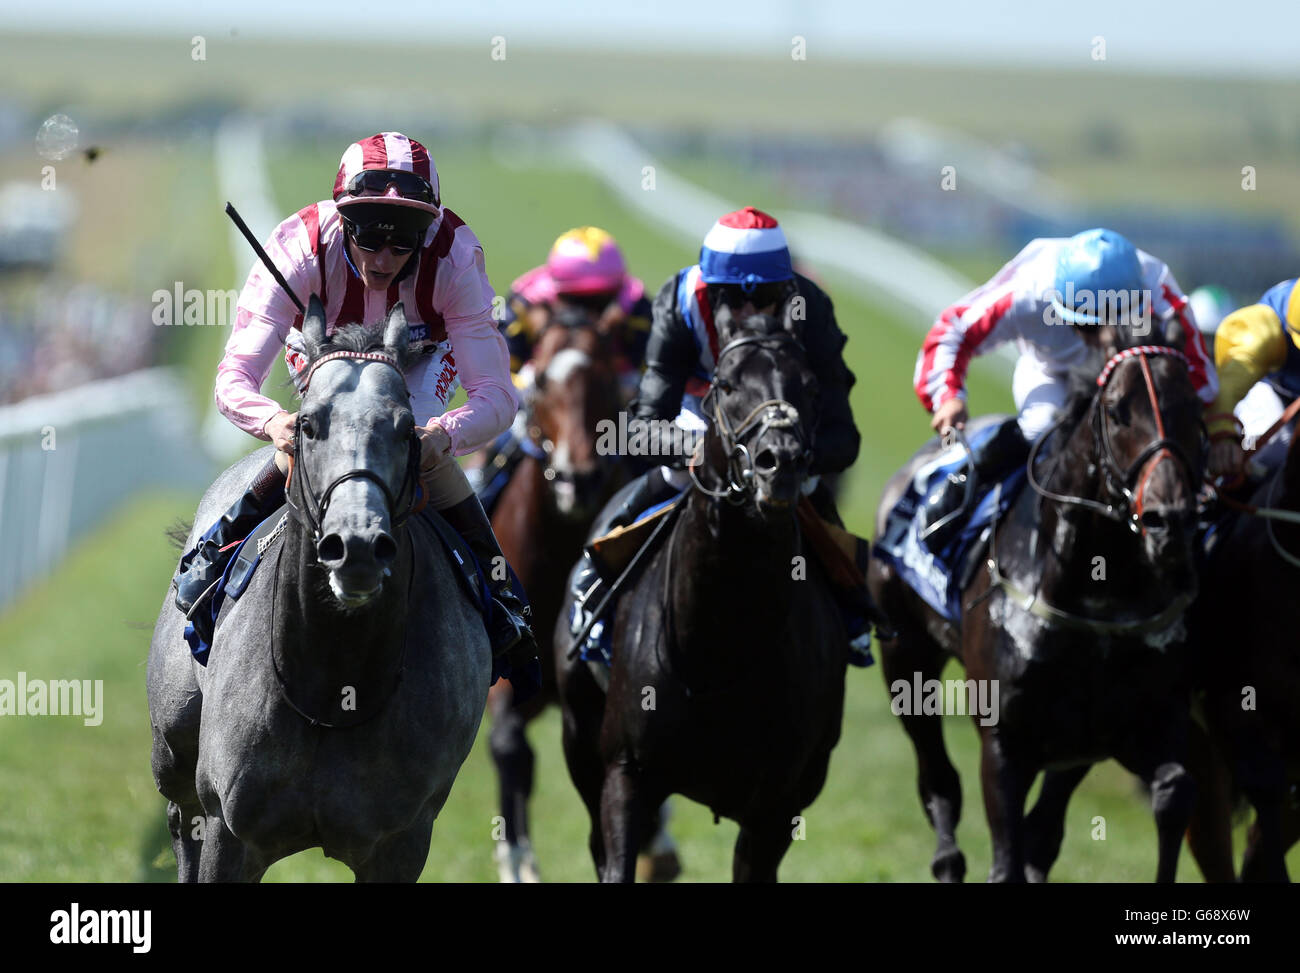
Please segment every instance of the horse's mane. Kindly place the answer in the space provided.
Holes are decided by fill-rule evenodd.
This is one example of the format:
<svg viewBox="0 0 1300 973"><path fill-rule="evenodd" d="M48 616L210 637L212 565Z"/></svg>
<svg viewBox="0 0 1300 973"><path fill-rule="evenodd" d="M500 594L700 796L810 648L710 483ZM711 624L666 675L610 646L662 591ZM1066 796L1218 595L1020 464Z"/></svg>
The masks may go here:
<svg viewBox="0 0 1300 973"><path fill-rule="evenodd" d="M1064 424L1066 429L1072 429L1083 417L1097 391L1097 379L1107 360L1101 350L1092 345L1088 345L1086 359L1068 372L1068 390L1066 400L1060 412L1066 418ZM1169 345L1158 333L1136 334L1130 329L1117 329L1116 334L1121 340L1116 351L1144 345Z"/></svg>

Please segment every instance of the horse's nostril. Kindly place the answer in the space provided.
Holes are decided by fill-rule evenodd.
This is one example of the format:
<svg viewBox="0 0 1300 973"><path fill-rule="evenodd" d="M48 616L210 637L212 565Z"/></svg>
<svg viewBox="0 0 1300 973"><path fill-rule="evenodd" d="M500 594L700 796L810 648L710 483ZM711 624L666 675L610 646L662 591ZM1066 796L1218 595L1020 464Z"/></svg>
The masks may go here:
<svg viewBox="0 0 1300 973"><path fill-rule="evenodd" d="M1159 511L1145 511L1141 514L1140 521L1145 530L1158 532L1167 531L1170 525L1169 518L1163 513Z"/></svg>
<svg viewBox="0 0 1300 973"><path fill-rule="evenodd" d="M392 562L397 554L397 545L394 539L387 533L380 533L374 542L373 551L375 560L382 565L386 565Z"/></svg>
<svg viewBox="0 0 1300 973"><path fill-rule="evenodd" d="M337 565L344 560L346 551L343 539L336 533L331 533L322 538L317 545L317 555L320 562L325 565Z"/></svg>
<svg viewBox="0 0 1300 973"><path fill-rule="evenodd" d="M769 448L765 448L758 453L754 458L754 468L756 472L767 475L775 473L780 467L779 461L774 451Z"/></svg>

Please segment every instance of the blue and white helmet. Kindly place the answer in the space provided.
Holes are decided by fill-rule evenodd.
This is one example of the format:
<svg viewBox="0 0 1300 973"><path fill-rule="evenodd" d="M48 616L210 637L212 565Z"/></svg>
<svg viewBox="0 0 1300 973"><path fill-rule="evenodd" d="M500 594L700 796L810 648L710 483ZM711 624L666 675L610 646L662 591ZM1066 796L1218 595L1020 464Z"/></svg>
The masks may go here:
<svg viewBox="0 0 1300 973"><path fill-rule="evenodd" d="M1140 303L1135 307L1125 306L1121 309L1131 314L1143 313L1145 301L1143 274L1136 247L1120 233L1104 228L1094 228L1077 234L1066 241L1058 254L1055 281L1056 296L1051 305L1062 320L1070 324L1096 325L1103 322L1104 295L1137 295Z"/></svg>
<svg viewBox="0 0 1300 973"><path fill-rule="evenodd" d="M773 217L751 206L725 215L718 220L705 237L699 259L701 277L705 283L739 285L747 294L760 284L792 280L794 275L789 251L784 233Z"/></svg>

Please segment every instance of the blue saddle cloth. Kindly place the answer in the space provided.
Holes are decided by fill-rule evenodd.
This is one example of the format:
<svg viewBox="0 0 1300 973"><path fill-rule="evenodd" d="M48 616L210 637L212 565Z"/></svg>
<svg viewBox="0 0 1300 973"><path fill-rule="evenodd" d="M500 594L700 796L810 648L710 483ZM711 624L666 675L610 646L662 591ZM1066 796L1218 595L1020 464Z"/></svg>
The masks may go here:
<svg viewBox="0 0 1300 973"><path fill-rule="evenodd" d="M612 605L607 607L602 617L593 623L580 649L580 660L587 662L597 662L607 667L612 667L613 656L612 641ZM684 489L675 495L640 512L631 523L635 524L664 510L679 502L688 490ZM576 636L587 619L583 607L575 601L570 606L569 621L571 634ZM594 599L599 602L604 595L603 588Z"/></svg>
<svg viewBox="0 0 1300 973"><path fill-rule="evenodd" d="M211 598L199 610L209 612L212 623L210 630L215 631L216 623L227 600L235 601L243 594L262 560L262 551L257 550L257 542L273 533L274 521L289 515L282 508L266 519L235 549ZM429 508L417 515L427 521L441 541L446 554L456 567L463 586L477 610L483 615L489 628L495 606L483 567L470 547L449 524ZM506 656L493 659L492 685L500 678L510 679L517 700L522 702L540 690L542 678L540 662L534 659L522 672L514 672ZM184 636L196 661L206 666L212 646L195 630L192 623L186 622ZM509 564L511 587L523 605L528 603L523 585ZM245 548L253 544L245 556Z"/></svg>
<svg viewBox="0 0 1300 973"><path fill-rule="evenodd" d="M1022 465L1001 482L994 484L975 498L974 510L956 535L936 554L921 538L922 527L919 516L926 497L938 488L948 474L959 472L967 460L962 451L953 460L933 469L919 489L915 477L887 517L885 530L874 548L874 555L893 565L904 582L945 619L955 624L961 623L961 580L959 573L977 547L986 544L991 523L1006 512L1014 502L1025 482L1025 469Z"/></svg>
<svg viewBox="0 0 1300 973"><path fill-rule="evenodd" d="M539 460L545 460L545 453L530 439L516 436L513 427L500 434L489 446L487 452L488 458L484 465L476 469L466 470L466 474L486 513L490 517L505 487L509 482L520 460L527 455Z"/></svg>

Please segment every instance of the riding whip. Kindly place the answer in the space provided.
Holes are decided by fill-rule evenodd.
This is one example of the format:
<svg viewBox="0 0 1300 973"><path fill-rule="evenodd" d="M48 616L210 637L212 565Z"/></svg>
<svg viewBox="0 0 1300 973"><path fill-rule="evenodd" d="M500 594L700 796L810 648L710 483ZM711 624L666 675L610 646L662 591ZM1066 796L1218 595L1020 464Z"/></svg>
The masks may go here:
<svg viewBox="0 0 1300 973"><path fill-rule="evenodd" d="M306 308L289 286L285 279L230 202L225 205L225 211L245 237L261 260L301 313L306 314Z"/></svg>

